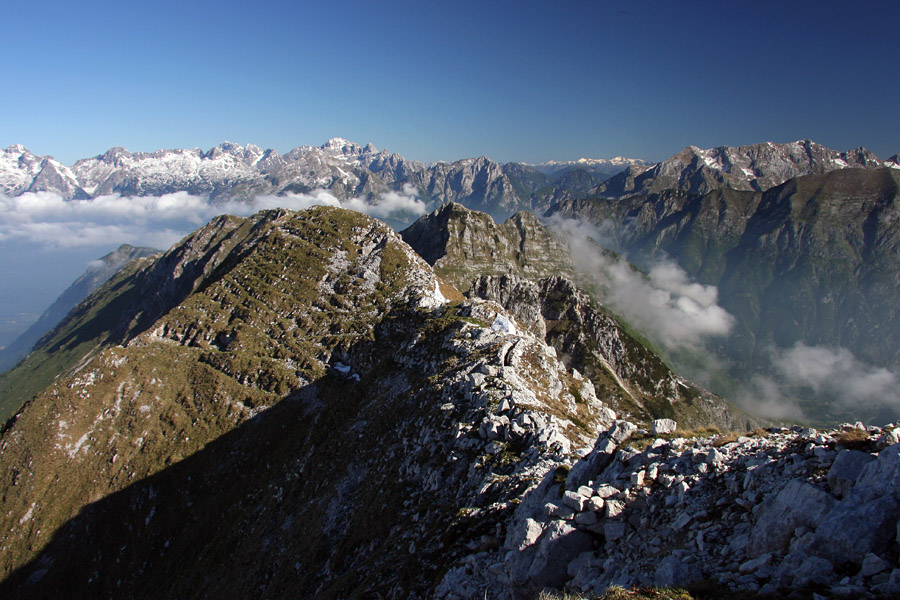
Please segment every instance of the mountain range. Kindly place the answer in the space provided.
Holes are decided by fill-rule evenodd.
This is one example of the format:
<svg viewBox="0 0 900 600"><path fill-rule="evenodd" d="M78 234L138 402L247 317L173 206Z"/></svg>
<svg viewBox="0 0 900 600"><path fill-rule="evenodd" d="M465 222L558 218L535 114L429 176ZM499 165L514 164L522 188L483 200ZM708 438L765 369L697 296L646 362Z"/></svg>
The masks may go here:
<svg viewBox="0 0 900 600"><path fill-rule="evenodd" d="M872 377L890 377L900 363L900 331L893 325L900 311L896 293L900 284L900 230L897 226L900 207L900 173L891 161L881 162L860 151L857 168L845 167L836 153L806 153L810 146L798 145L807 157L824 155L825 159L808 162L810 174L788 177L794 171L757 170L759 176L732 178L725 171L713 171L696 155L688 164L672 159L682 172L661 168L633 180L639 193L621 193L627 173L613 177L592 197L557 203L550 214L592 224L610 247L627 255L638 267L649 268L662 257L675 261L699 284L715 286L721 306L737 319L732 335L712 341L719 357L728 361L731 375L745 382L761 373L769 375L781 369L776 356L790 348L845 349L862 362L878 367L868 369ZM896 419L899 398L887 388L870 391L866 398L843 399L823 390L811 379L806 390L794 390L806 405L805 413L832 423L853 416L884 421ZM765 188L758 192L746 188L754 186ZM829 171L828 165L842 165Z"/></svg>
<svg viewBox="0 0 900 600"><path fill-rule="evenodd" d="M249 200L261 195L279 195L326 190L340 200L356 197L372 199L389 190L401 191L410 184L424 201L442 203L454 200L504 218L521 209L542 211L549 207L555 187L584 189L596 186L609 174L643 161L619 158L612 161L586 160L565 165L529 165L517 163L499 164L485 157L427 165L384 150L379 151L371 144L364 146L339 138L333 138L320 147L302 146L282 155L272 149L264 150L252 144L244 146L226 142L208 151L197 149L160 150L150 153L132 153L122 147L113 148L102 155L79 160L69 168L50 157L36 156L20 145L11 146L0 152L0 194L13 196L28 192L53 192L67 199L87 199L110 194L128 196L161 195L181 191L209 197L214 201Z"/></svg>
<svg viewBox="0 0 900 600"><path fill-rule="evenodd" d="M0 190L10 195L42 191L88 200L100 194L145 195L184 191L209 197L213 202L246 201L258 196L304 193L324 189L339 199L357 198L363 207L379 203L387 191L413 195L432 207L454 202L484 212L501 221L524 209L551 219L569 218L596 228L601 242L648 272L661 259L672 260L700 284L712 287L736 323L728 337L709 340L731 379L746 383L761 374L773 376L775 357L801 344L837 353L850 352L860 361L881 369L897 370L900 341L890 325L898 311L895 210L898 155L882 160L862 148L839 153L809 140L704 149L691 146L654 166L633 159L590 160L540 164L498 163L484 157L429 165L335 137L321 147L302 146L286 154L226 142L206 152L197 149L131 153L119 147L66 168L49 157L36 157L21 146L11 146L0 154ZM863 409L835 398L824 400L817 383L799 385L778 402L803 401L805 416L833 423L855 415L891 421L900 399L866 399ZM509 223L497 230L492 243L468 244L469 259L486 269L495 244L515 244L518 235ZM579 269L560 252L564 244L544 242L542 262L556 263L555 273L573 277ZM706 357L666 355L697 379L712 382ZM441 248L435 232L458 226L453 219L434 231L420 231L417 248L426 255ZM605 286L603 273L589 273L579 281L582 287ZM745 394L726 381L713 386L730 396ZM464 277L473 274L461 260L454 261ZM472 283L443 273L465 290ZM510 265L503 263L490 272L498 275ZM608 178L606 169L623 169ZM886 331L886 335L870 336L872 330Z"/></svg>
<svg viewBox="0 0 900 600"><path fill-rule="evenodd" d="M555 181L532 167L475 159L428 166L335 139L324 147L293 152L292 162L251 148L162 153L157 158L197 169L146 169L156 158L132 154L84 163L70 200L102 193L136 194L187 191L225 201L258 193L303 193L296 179L251 174L262 161L318 164L333 192L376 202L380 190L410 190L438 206L399 233L365 214L336 207L262 211L250 217L218 216L163 253L123 246L67 291L41 327L69 312L38 338L31 353L0 378L0 473L0 595L7 597L394 597L532 599L548 588L597 595L610 586L701 586L719 599L739 593L785 595L811 589L858 597L900 593L896 524L900 514L900 429L850 424L828 431L774 427L678 373L634 325L615 312L616 268L636 281L653 281L653 264L663 253L687 273L691 297L712 296L734 317L734 332L717 342L720 355L764 371L769 349L804 342L852 348L859 357L888 367L898 359L891 323L898 314L897 168L864 152L834 153L809 143L684 152L664 166L637 165L604 181L585 169L563 170ZM49 158L20 160L18 194L67 178ZM883 406L834 406L827 403L806 407L826 421L848 414L895 414ZM501 222L474 207L504 215L523 205L548 208L545 220L520 209ZM559 227L573 222L594 236L575 245L578 228ZM585 269L585 253L604 258ZM640 293L659 294L666 288L640 287Z"/></svg>
<svg viewBox="0 0 900 600"><path fill-rule="evenodd" d="M900 430L857 425L831 431L758 427L762 423L672 371L605 308L559 273L573 259L546 255L558 242L534 216L520 213L499 226L486 215L449 203L400 234L365 214L334 207L264 211L248 218L220 215L164 253L133 259L79 304L0 383L0 399L23 393L26 401L0 433L0 592L4 597L153 598L394 597L528 599L553 589L598 594L611 585L702 586L722 599L737 592L785 594L814 586L846 594L898 593L895 526L900 513ZM469 282L466 295L452 281Z"/></svg>

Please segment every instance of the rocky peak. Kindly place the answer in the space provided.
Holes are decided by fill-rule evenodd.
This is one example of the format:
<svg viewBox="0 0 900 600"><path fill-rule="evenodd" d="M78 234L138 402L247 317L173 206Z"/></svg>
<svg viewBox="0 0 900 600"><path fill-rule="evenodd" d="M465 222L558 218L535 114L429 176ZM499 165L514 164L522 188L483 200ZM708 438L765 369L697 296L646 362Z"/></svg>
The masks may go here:
<svg viewBox="0 0 900 600"><path fill-rule="evenodd" d="M50 156L36 156L19 143L8 147L0 155L0 193L8 195L17 195L29 192L55 192L67 198L83 198L87 196L80 187L76 178L70 170Z"/></svg>
<svg viewBox="0 0 900 600"><path fill-rule="evenodd" d="M330 139L319 148L329 154L341 156L357 156L366 153L373 153L378 152L371 143L364 147L358 144L339 137L335 137Z"/></svg>
<svg viewBox="0 0 900 600"><path fill-rule="evenodd" d="M481 276L473 282L469 296L497 302L512 313L529 330L555 348L560 359L568 368L576 370L591 381L607 405L626 418L647 423L654 419L672 417L687 427L715 426L725 430L753 428L763 423L719 397L677 376L660 358L634 337L610 314L578 289L571 280L556 276L533 281L515 275Z"/></svg>
<svg viewBox="0 0 900 600"><path fill-rule="evenodd" d="M131 158L133 154L123 147L117 146L110 149L98 158L103 162L108 163L118 166L122 164L123 159Z"/></svg>
<svg viewBox="0 0 900 600"><path fill-rule="evenodd" d="M266 594L301 593L309 597L341 596L349 589L389 596L427 595L438 575L481 543L496 544L505 533L495 526L514 511L518 497L592 442L614 417L595 395L593 385L558 362L554 349L526 331L497 303L480 300L448 302L453 292L390 228L361 214L332 208L315 208L305 212L267 211L247 219L219 217L165 254L115 278L79 306L43 343L26 368L41 370L41 352L67 347L73 351L54 358L70 365L55 383L27 404L3 432L0 468L13 477L0 496L4 554L2 595L41 595L60 586L90 594L122 591L136 598L151 593L181 593L198 585L221 598L258 591L258 574L272 566L272 551L291 558L266 585ZM236 555L223 562L217 551L230 539L241 539ZM102 558L125 543L131 549L114 562ZM179 568L183 577L158 577ZM398 544L415 552L387 551Z"/></svg>
<svg viewBox="0 0 900 600"><path fill-rule="evenodd" d="M863 147L840 153L808 139L790 143L776 144L771 142L737 147L724 146L711 149L702 149L690 145L674 156L649 168L633 167L603 183L596 190L598 194L615 197L633 194L647 194L670 190L678 190L694 194L705 194L713 190L723 188L764 191L795 177L849 168L879 168L886 164Z"/></svg>
<svg viewBox="0 0 900 600"><path fill-rule="evenodd" d="M542 225L534 215L526 212L518 213L499 226L488 214L468 209L460 204L452 202L444 205L429 215L421 218L401 233L402 238L430 263L439 274L461 290L467 290L475 276L486 274L518 274L534 278L556 274L573 275L573 268L567 250L558 242L553 233Z"/></svg>

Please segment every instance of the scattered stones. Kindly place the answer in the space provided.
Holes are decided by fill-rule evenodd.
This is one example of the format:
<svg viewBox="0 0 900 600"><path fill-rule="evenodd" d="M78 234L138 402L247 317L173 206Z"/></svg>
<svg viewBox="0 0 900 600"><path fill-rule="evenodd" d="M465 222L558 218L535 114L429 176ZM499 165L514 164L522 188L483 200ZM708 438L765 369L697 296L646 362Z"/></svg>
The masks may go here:
<svg viewBox="0 0 900 600"><path fill-rule="evenodd" d="M623 512L624 508L624 503L618 500L606 500L605 504L606 514L606 518L614 518L619 516Z"/></svg>
<svg viewBox="0 0 900 600"><path fill-rule="evenodd" d="M875 454L854 450L836 450L837 433L807 429L778 429L759 437L741 436L736 443L717 444L715 438L660 440L639 452L626 443L634 428L618 420L602 435L592 451L572 467L584 482L563 492L549 488L550 508L540 518L565 521L571 527L593 537L596 550L578 555L567 566L563 583L573 591L599 595L611 585L682 585L705 578L734 589L779 595L804 586L816 586L857 597L872 593L900 592L900 565L895 563L900 515L900 445L889 446ZM597 447L615 444L614 460L596 461ZM884 439L885 431L869 430L870 440Z"/></svg>
<svg viewBox="0 0 900 600"><path fill-rule="evenodd" d="M562 498L563 503L575 511L582 511L583 509L586 498L577 492L565 491Z"/></svg>

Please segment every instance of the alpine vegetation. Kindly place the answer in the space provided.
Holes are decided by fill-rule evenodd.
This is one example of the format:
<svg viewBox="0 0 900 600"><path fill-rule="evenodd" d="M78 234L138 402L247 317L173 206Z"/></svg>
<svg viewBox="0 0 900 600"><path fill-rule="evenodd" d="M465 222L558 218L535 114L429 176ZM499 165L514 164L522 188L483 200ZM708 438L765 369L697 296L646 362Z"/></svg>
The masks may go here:
<svg viewBox="0 0 900 600"><path fill-rule="evenodd" d="M896 168L862 151L836 153L811 143L703 150L692 148L658 165L637 164L599 183L601 165L498 165L485 158L429 165L336 139L282 155L247 145L133 154L119 148L68 168L13 146L2 156L3 236L41 236L39 223L54 223L71 246L127 223L149 231L198 224L165 252L123 247L100 276L73 287L63 316L29 342L32 351L0 378L0 593L1 597L140 598L408 598L525 600L562 594L593 596L633 587L681 587L700 597L886 598L900 593L900 427L893 418L868 426L857 420L816 429L758 418L679 372L648 343L700 362L718 350L727 369L744 348L759 394L786 417L800 415L794 396L811 393L823 418L854 411L888 415L897 410L893 328L876 341L863 333L896 315ZM864 408L831 394L866 399ZM545 222L526 209L553 213Z"/></svg>

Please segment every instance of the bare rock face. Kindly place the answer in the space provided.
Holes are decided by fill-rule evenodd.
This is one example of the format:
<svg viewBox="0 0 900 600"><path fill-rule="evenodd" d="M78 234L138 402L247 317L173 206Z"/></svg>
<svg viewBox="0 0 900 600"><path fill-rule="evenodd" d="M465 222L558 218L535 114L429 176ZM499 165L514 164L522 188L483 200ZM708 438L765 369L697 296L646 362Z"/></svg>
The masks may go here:
<svg viewBox="0 0 900 600"><path fill-rule="evenodd" d="M687 427L715 426L724 429L749 429L761 424L757 420L720 398L675 375L658 356L649 351L620 325L614 317L597 306L569 280L561 277L551 277L534 281L514 275L481 276L473 282L469 296L497 301L514 314L519 322L553 346L564 363L593 382L599 398L619 414L645 422L661 418L670 420L672 416Z"/></svg>
<svg viewBox="0 0 900 600"><path fill-rule="evenodd" d="M706 149L690 146L666 160L650 167L638 165L629 167L626 171L614 176L596 188L598 194L610 197L651 194L667 190L676 190L690 194L703 195L717 189L751 190L764 191L799 176L824 173L847 168L878 168L890 165L864 148L841 152L835 151L809 140L783 144L767 143L736 147L721 147Z"/></svg>
<svg viewBox="0 0 900 600"><path fill-rule="evenodd" d="M468 290L472 281L479 275L515 274L534 279L554 275L573 276L574 270L566 248L531 213L519 212L498 226L488 214L472 210L456 203L448 203L429 215L423 217L401 233L404 240L432 266L438 274L461 290Z"/></svg>

